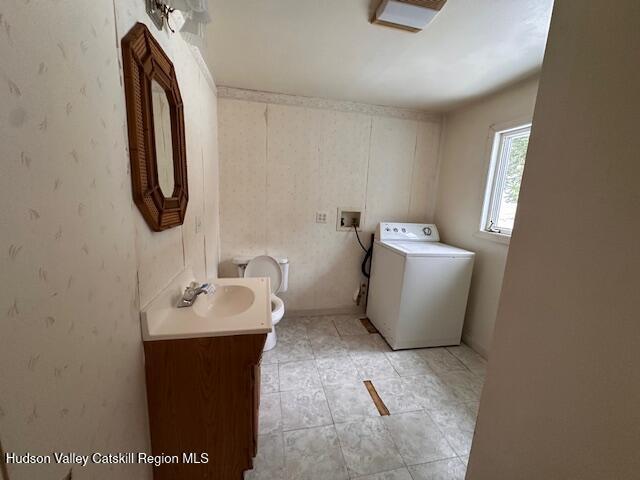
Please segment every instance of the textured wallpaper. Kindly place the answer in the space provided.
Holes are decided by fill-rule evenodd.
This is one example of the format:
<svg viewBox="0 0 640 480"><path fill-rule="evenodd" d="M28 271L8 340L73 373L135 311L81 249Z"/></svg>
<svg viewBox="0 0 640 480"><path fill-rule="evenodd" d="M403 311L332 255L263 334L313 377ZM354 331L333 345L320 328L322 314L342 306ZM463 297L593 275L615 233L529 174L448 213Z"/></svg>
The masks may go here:
<svg viewBox="0 0 640 480"><path fill-rule="evenodd" d="M187 219L183 227L158 234L150 231L132 202L123 87L121 81L119 39L137 21L145 18L143 1L4 2L0 11L0 98L3 107L0 117L0 201L3 207L0 216L0 440L5 451L48 453L53 451L108 452L148 450L149 444L138 304L151 298L187 263L200 275L216 273L218 224L216 109L215 91L181 38L151 29L175 63L185 105L190 195ZM74 467L73 479L151 479L151 468L137 465ZM8 465L11 480L62 479L70 469L63 465L30 466ZM203 224L196 234L196 215Z"/></svg>
<svg viewBox="0 0 640 480"><path fill-rule="evenodd" d="M379 221L432 221L434 208L441 124L438 116L423 115L416 118L402 118L397 109L374 108L375 115L359 104L338 105L289 96L280 103L280 97L253 91L247 101L233 90L225 89L224 98L219 98L221 193L221 274L232 277L237 273L230 260L235 256L266 254L288 257L291 261L289 291L282 295L288 310L316 310L353 308L352 296L361 281L360 268L363 255L353 232L336 232L337 207L355 207L363 210L365 222L361 237L366 244ZM315 223L315 211L328 212L327 224Z"/></svg>

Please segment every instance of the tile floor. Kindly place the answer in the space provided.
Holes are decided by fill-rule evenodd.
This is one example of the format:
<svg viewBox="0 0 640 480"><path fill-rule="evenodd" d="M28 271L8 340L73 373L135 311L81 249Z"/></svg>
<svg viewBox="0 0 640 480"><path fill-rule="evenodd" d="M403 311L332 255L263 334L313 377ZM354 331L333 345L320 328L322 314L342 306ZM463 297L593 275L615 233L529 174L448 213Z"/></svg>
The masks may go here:
<svg viewBox="0 0 640 480"><path fill-rule="evenodd" d="M463 480L465 474L485 368L485 361L468 346L392 351L379 334L369 334L359 321L360 316L342 315L283 319L278 326L278 344L273 350L264 353L262 364L262 389L258 454L254 462L254 469L245 473L245 480L338 480L354 478L365 480ZM380 416L362 380L371 380L390 412L389 416Z"/></svg>

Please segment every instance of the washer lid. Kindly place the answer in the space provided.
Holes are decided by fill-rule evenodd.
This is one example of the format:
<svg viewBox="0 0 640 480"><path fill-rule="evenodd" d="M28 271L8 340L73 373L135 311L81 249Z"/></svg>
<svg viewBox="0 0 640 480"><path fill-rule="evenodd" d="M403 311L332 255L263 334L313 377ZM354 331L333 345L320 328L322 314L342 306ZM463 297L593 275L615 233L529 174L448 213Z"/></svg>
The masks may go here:
<svg viewBox="0 0 640 480"><path fill-rule="evenodd" d="M473 257L475 253L438 242L393 241L379 241L381 245L405 256L438 257Z"/></svg>
<svg viewBox="0 0 640 480"><path fill-rule="evenodd" d="M256 257L249 261L246 267L244 275L246 277L268 277L271 279L270 284L272 294L276 294L280 289L282 282L282 272L278 262L272 257L264 255Z"/></svg>

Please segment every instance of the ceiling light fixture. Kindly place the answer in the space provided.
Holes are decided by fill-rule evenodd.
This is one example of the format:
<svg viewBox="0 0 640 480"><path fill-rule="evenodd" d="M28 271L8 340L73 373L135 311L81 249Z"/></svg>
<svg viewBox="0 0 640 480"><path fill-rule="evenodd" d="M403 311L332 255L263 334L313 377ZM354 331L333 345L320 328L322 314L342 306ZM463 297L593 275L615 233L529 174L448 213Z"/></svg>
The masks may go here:
<svg viewBox="0 0 640 480"><path fill-rule="evenodd" d="M447 1L445 0L382 0L375 13L371 22L377 24L401 29L415 33L421 31L437 14Z"/></svg>
<svg viewBox="0 0 640 480"><path fill-rule="evenodd" d="M183 38L189 43L204 51L204 40L206 29L206 25L211 22L211 18L208 12L209 8L208 0L146 0L146 6L148 14L158 29L162 30L165 23L170 32L176 33L172 25L176 24ZM181 12L180 18L175 18L170 15L177 10Z"/></svg>

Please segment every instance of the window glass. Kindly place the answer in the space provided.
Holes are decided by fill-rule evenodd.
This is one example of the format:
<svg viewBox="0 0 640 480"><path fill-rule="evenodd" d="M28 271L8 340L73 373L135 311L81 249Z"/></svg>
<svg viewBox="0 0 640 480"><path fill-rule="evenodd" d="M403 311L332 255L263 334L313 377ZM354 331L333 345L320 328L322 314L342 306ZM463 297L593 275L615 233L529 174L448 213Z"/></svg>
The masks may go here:
<svg viewBox="0 0 640 480"><path fill-rule="evenodd" d="M530 135L530 125L496 133L492 155L491 173L489 177L488 193L487 200L489 204L484 206L485 218L483 222L485 231L510 235L514 225L522 177Z"/></svg>

